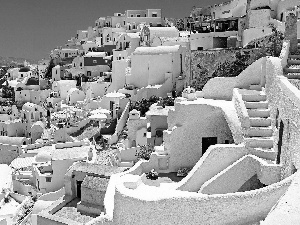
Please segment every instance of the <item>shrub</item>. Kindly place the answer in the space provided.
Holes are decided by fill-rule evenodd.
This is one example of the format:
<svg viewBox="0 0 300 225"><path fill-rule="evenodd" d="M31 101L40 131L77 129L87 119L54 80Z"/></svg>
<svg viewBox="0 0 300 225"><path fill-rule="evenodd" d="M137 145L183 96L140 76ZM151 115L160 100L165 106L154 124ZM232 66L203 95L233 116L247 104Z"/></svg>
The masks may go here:
<svg viewBox="0 0 300 225"><path fill-rule="evenodd" d="M140 146L140 149L136 154L138 160L143 159L148 160L150 159L150 155L151 155L153 151L154 153L154 148L152 146L148 145L142 145L144 146Z"/></svg>
<svg viewBox="0 0 300 225"><path fill-rule="evenodd" d="M10 202L10 196L5 196L4 199L4 203L6 203Z"/></svg>
<svg viewBox="0 0 300 225"><path fill-rule="evenodd" d="M144 98L140 101L137 101L131 109L130 111L134 109L138 110L139 112L140 110L141 116L145 116L146 113L149 109L151 105L157 102L158 102L159 98L155 96L151 96L148 100Z"/></svg>
<svg viewBox="0 0 300 225"><path fill-rule="evenodd" d="M149 179L154 180L158 179L158 172L156 172L153 168L150 172L146 173L146 178Z"/></svg>

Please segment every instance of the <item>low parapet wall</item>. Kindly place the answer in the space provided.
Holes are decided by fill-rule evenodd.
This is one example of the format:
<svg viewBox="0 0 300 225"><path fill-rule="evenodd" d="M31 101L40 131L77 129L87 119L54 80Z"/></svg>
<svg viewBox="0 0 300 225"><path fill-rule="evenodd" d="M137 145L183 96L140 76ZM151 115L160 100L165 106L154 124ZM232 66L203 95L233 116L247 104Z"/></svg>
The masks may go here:
<svg viewBox="0 0 300 225"><path fill-rule="evenodd" d="M71 142L59 143L55 144L55 148L57 149L66 148L70 148L75 147L86 146L90 144L87 142L82 141L78 141L76 142Z"/></svg>
<svg viewBox="0 0 300 225"><path fill-rule="evenodd" d="M216 225L233 224L245 224L257 222L265 218L267 214L277 202L280 197L284 194L291 182L292 178L288 178L280 182L257 190L245 192L229 194L206 195L195 193L185 192L160 188L147 186L143 186L139 187L135 190L128 189L121 183L116 185L114 215L113 223L117 224L155 224L158 220L160 224L212 224ZM148 194L150 191L152 194Z"/></svg>

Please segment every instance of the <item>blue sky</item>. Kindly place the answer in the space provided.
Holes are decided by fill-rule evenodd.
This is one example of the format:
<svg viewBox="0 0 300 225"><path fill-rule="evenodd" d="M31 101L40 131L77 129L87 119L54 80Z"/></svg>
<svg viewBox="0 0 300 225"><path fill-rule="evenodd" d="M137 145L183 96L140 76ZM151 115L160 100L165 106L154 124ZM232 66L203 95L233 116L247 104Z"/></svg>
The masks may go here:
<svg viewBox="0 0 300 225"><path fill-rule="evenodd" d="M25 57L23 58L34 59L48 58L51 49L64 44L71 36L75 36L77 30L85 29L89 26L94 25L94 21L99 17L112 15L115 12L123 13L127 9L161 8L164 17L173 17L178 18L188 16L190 11L193 6L199 7L219 3L224 1L218 0L1 0L0 15L0 56Z"/></svg>

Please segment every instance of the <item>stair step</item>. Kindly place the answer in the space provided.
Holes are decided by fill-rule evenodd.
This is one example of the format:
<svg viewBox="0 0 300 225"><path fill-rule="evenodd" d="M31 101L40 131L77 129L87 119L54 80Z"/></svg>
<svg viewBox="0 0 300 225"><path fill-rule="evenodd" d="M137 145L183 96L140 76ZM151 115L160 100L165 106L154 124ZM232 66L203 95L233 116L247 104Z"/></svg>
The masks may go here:
<svg viewBox="0 0 300 225"><path fill-rule="evenodd" d="M254 90L261 91L262 89L261 85L259 84L251 84L249 87L250 90Z"/></svg>
<svg viewBox="0 0 300 225"><path fill-rule="evenodd" d="M245 146L247 147L258 148L272 148L273 146L273 138L271 137L253 137L249 138L244 138L245 142Z"/></svg>
<svg viewBox="0 0 300 225"><path fill-rule="evenodd" d="M250 127L248 131L248 137L272 137L273 131L271 127Z"/></svg>
<svg viewBox="0 0 300 225"><path fill-rule="evenodd" d="M253 102L249 102L245 101L244 103L245 103L246 108L251 109L256 109L260 108L263 109L267 109L268 107L268 101Z"/></svg>
<svg viewBox="0 0 300 225"><path fill-rule="evenodd" d="M300 59L296 59L290 60L292 59L288 59L287 62L289 65L300 65Z"/></svg>
<svg viewBox="0 0 300 225"><path fill-rule="evenodd" d="M300 68L288 68L286 67L283 69L285 73L300 73Z"/></svg>
<svg viewBox="0 0 300 225"><path fill-rule="evenodd" d="M249 117L260 117L265 118L270 116L270 110L268 109L247 109Z"/></svg>
<svg viewBox="0 0 300 225"><path fill-rule="evenodd" d="M288 73L284 76L287 77L289 79L300 79L300 73Z"/></svg>
<svg viewBox="0 0 300 225"><path fill-rule="evenodd" d="M289 58L292 59L300 59L300 55L289 55Z"/></svg>
<svg viewBox="0 0 300 225"><path fill-rule="evenodd" d="M252 117L248 119L250 119L250 126L253 127L266 127L271 126L271 118L266 118L256 117Z"/></svg>
<svg viewBox="0 0 300 225"><path fill-rule="evenodd" d="M265 94L261 92L262 93L256 94L243 94L242 97L243 100L249 102L255 102L266 101L267 99L266 95Z"/></svg>
<svg viewBox="0 0 300 225"><path fill-rule="evenodd" d="M276 157L277 153L275 152L273 148L253 148L258 154L261 158L273 161L277 158Z"/></svg>

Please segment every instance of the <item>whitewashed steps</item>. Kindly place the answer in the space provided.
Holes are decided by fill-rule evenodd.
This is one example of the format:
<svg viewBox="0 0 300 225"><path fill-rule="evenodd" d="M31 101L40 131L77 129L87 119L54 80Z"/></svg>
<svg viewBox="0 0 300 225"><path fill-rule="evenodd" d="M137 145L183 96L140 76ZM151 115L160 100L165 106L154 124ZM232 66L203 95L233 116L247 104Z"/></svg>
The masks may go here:
<svg viewBox="0 0 300 225"><path fill-rule="evenodd" d="M247 109L247 110L249 117L259 117L266 118L270 116L270 110L268 109Z"/></svg>
<svg viewBox="0 0 300 225"><path fill-rule="evenodd" d="M271 137L252 137L250 138L244 138L245 142L245 146L247 147L256 148L270 148L270 150L273 146L273 138Z"/></svg>
<svg viewBox="0 0 300 225"><path fill-rule="evenodd" d="M292 59L294 60L288 59L287 62L288 64L299 65L300 65L300 59Z"/></svg>
<svg viewBox="0 0 300 225"><path fill-rule="evenodd" d="M300 68L284 68L284 72L287 73L300 73Z"/></svg>
<svg viewBox="0 0 300 225"><path fill-rule="evenodd" d="M289 55L289 58L292 59L300 59L300 55Z"/></svg>
<svg viewBox="0 0 300 225"><path fill-rule="evenodd" d="M248 137L271 137L273 132L272 128L270 127L250 127L248 131Z"/></svg>
<svg viewBox="0 0 300 225"><path fill-rule="evenodd" d="M262 89L261 85L259 84L251 84L249 87L250 90L254 90L261 91Z"/></svg>
<svg viewBox="0 0 300 225"><path fill-rule="evenodd" d="M268 101L252 102L244 101L246 102L244 102L247 109L259 109L257 108L267 109L268 107Z"/></svg>
<svg viewBox="0 0 300 225"><path fill-rule="evenodd" d="M267 99L265 94L261 93L257 94L253 93L255 94L243 94L242 97L243 100L249 102L253 102L266 101L266 99Z"/></svg>
<svg viewBox="0 0 300 225"><path fill-rule="evenodd" d="M289 73L285 75L288 79L300 79L300 73Z"/></svg>
<svg viewBox="0 0 300 225"><path fill-rule="evenodd" d="M251 117L249 118L250 122L250 126L257 127L264 127L271 126L271 118L267 118L255 117Z"/></svg>
<svg viewBox="0 0 300 225"><path fill-rule="evenodd" d="M259 157L269 160L273 161L276 160L276 156L277 154L274 150L273 148L265 148L258 147L254 148L251 149L254 149L256 151L259 156Z"/></svg>

